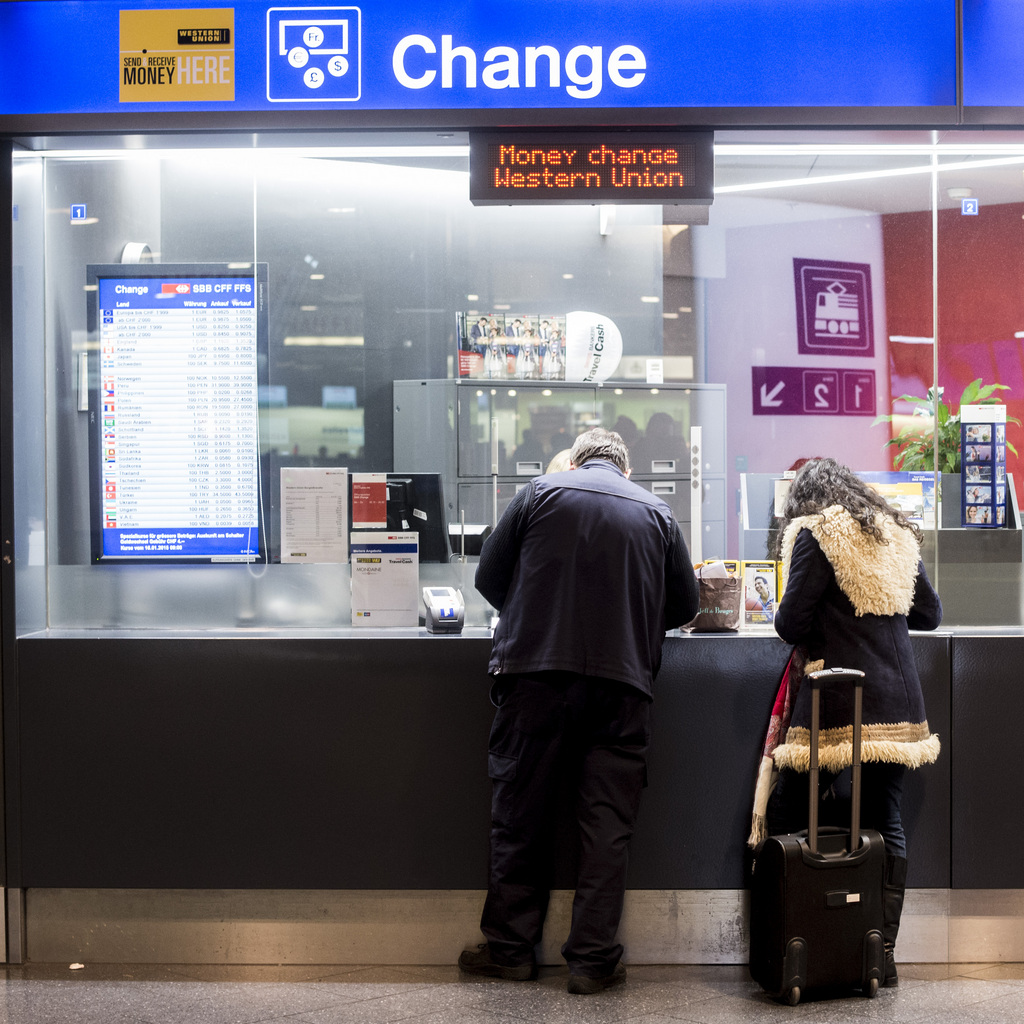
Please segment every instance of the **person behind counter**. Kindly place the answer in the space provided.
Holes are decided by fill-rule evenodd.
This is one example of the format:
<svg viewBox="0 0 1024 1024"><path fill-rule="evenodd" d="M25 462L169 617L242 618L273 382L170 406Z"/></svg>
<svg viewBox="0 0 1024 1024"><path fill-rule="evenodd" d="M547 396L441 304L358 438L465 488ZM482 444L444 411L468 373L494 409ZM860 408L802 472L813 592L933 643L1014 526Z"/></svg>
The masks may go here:
<svg viewBox="0 0 1024 1024"><path fill-rule="evenodd" d="M908 630L933 630L941 623L941 601L930 583L919 555L920 530L845 466L828 457L809 461L795 476L785 501L780 550L784 592L773 622L780 638L798 647L808 671L817 666L862 669L864 678L862 749L862 818L864 826L881 832L885 847L884 918L885 986L898 985L894 951L903 906L907 868L907 848L900 810L905 771L937 760L940 738L930 732ZM769 832L786 833L806 827L808 798L810 687L802 687L793 698L791 724L773 755L780 779L766 809ZM850 693L830 691L822 698L820 754L822 796L828 793L838 773L851 764L852 714Z"/></svg>
<svg viewBox="0 0 1024 1024"><path fill-rule="evenodd" d="M568 992L592 995L626 980L617 934L623 907L628 850L645 781L652 685L659 669L665 630L691 620L698 610L698 589L686 543L668 505L630 480L629 452L618 434L597 427L577 437L570 451L570 471L537 477L515 495L482 549L475 580L477 589L499 612L489 665L496 711L490 735L488 764L492 785L489 888L480 922L485 943L460 955L459 966L464 972L515 980L536 978L535 948L540 943L549 897L555 819L565 778L574 780L580 839L577 881L569 935L561 951L569 967Z"/></svg>

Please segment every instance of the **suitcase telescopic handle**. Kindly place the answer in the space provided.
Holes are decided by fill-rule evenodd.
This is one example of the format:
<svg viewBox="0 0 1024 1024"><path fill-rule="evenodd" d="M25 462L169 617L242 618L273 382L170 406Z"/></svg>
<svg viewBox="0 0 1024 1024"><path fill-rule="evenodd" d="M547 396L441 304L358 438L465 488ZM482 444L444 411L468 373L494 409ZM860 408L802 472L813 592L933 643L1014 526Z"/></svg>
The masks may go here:
<svg viewBox="0 0 1024 1024"><path fill-rule="evenodd" d="M843 682L848 681L857 686L865 677L865 673L860 670L835 667L815 671L807 674L806 678L811 680L812 686L819 687L824 683L831 682Z"/></svg>
<svg viewBox="0 0 1024 1024"><path fill-rule="evenodd" d="M811 683L812 693L810 739L808 844L812 853L818 853L818 841L820 693L823 684L845 682L852 683L854 690L852 757L851 824L849 847L851 853L860 848L861 760L861 736L864 671L835 667L808 673L805 678Z"/></svg>

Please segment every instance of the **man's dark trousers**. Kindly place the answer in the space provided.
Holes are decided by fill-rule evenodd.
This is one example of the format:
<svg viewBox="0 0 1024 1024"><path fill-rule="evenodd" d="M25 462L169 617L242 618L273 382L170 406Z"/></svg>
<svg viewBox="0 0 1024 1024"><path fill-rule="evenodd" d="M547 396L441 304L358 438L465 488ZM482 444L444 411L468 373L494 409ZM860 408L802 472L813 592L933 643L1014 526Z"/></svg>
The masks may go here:
<svg viewBox="0 0 1024 1024"><path fill-rule="evenodd" d="M566 672L546 672L529 675L496 677L492 693L498 707L490 735L489 772L492 782L490 881L481 926L495 962L513 965L533 962L542 934L552 879L556 817L567 778L575 790L580 839L578 874L570 934L562 950L572 973L593 977L610 975L624 950L616 939L623 908L629 845L646 776L650 701L644 693L624 683Z"/></svg>

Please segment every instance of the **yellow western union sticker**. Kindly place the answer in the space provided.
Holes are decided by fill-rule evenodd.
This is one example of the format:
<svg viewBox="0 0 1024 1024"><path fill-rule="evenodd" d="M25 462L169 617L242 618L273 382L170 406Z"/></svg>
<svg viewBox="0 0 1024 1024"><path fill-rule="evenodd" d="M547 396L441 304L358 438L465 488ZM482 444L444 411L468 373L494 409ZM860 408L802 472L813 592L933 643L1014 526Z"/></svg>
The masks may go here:
<svg viewBox="0 0 1024 1024"><path fill-rule="evenodd" d="M171 102L233 101L235 95L234 8L217 9L159 10L120 11L120 102Z"/></svg>

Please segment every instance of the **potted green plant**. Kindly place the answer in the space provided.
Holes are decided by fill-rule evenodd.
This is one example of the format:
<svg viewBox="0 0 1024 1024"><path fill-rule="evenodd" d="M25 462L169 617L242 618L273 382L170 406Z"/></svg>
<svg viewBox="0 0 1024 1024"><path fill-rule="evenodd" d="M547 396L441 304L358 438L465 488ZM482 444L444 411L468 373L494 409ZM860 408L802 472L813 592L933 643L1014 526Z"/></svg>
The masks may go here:
<svg viewBox="0 0 1024 1024"><path fill-rule="evenodd" d="M893 468L898 471L931 471L937 468L941 473L959 473L961 469L961 453L960 408L965 405L997 404L998 400L992 397L997 390L1009 390L1008 386L996 383L985 386L980 377L967 385L960 397L959 405L955 412L943 400L943 389L939 387L937 399L934 388L929 388L926 397L903 395L898 399L915 405L914 413L908 417L885 415L877 417L876 423L907 419L897 434L885 442L885 446L898 449L893 457ZM1020 420L1007 416L1007 422L1019 424ZM1007 449L1016 455L1016 449L1007 441Z"/></svg>

